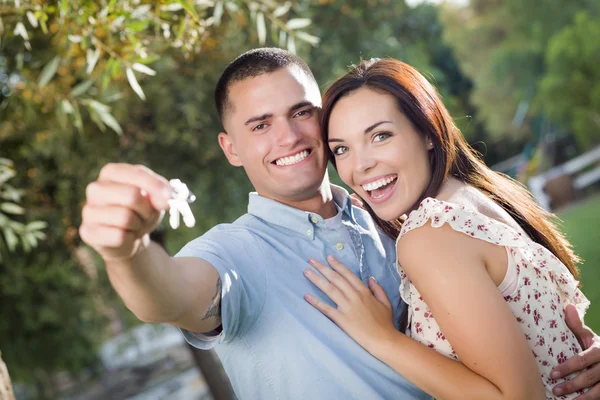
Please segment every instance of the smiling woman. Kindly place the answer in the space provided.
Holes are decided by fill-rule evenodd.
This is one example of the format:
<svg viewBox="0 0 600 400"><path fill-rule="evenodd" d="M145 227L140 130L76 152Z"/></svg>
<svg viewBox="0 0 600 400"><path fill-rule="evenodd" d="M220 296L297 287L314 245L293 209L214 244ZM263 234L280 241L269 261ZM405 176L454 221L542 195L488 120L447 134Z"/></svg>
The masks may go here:
<svg viewBox="0 0 600 400"><path fill-rule="evenodd" d="M489 169L471 148L455 125L433 86L415 69L397 60L386 59L363 62L333 84L324 95L321 118L322 130L340 178L360 196L379 227L396 239L398 269L401 278L400 293L408 307L401 333L395 329L391 316L391 306L379 284L370 279L369 289L335 258L328 258L331 269L312 259L310 263L320 274L307 270L305 275L337 304L337 309L309 295L305 299L329 317L369 352L435 398L533 399L554 398L553 387L562 380L551 374L552 368L583 351L581 345L565 321L564 307L571 302L583 313L590 304L578 288L576 264L578 260L562 233L557 230L550 217L518 183ZM573 398L580 392L560 397Z"/></svg>

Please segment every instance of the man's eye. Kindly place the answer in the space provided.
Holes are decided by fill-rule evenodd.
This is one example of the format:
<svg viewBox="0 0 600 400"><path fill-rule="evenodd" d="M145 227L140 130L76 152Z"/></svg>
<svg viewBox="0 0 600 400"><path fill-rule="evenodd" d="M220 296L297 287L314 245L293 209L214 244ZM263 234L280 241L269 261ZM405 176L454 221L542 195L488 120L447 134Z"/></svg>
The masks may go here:
<svg viewBox="0 0 600 400"><path fill-rule="evenodd" d="M266 128L267 125L263 123L261 124L259 124L253 128L253 131L261 130L265 128Z"/></svg>
<svg viewBox="0 0 600 400"><path fill-rule="evenodd" d="M345 146L338 146L333 149L333 153L336 157L337 156L344 154L347 150L347 147Z"/></svg>
<svg viewBox="0 0 600 400"><path fill-rule="evenodd" d="M299 112L294 115L299 117L304 116L310 116L312 113L313 109L307 109L305 110L299 111Z"/></svg>

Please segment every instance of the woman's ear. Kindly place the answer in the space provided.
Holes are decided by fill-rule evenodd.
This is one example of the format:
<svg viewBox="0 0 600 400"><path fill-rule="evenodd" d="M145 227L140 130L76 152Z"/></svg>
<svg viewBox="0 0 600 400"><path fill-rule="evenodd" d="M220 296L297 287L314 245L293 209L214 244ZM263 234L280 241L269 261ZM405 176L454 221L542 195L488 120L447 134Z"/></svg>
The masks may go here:
<svg viewBox="0 0 600 400"><path fill-rule="evenodd" d="M426 146L427 150L432 150L434 147L433 142L431 138L427 136L428 137L425 137L426 142Z"/></svg>

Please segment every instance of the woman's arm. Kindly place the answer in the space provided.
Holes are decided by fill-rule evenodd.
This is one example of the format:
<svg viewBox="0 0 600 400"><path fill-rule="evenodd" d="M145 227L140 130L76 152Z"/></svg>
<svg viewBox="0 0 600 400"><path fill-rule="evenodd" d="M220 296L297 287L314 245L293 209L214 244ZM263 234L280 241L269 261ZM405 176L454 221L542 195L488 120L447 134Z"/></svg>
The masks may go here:
<svg viewBox="0 0 600 400"><path fill-rule="evenodd" d="M429 306L435 319L461 360L463 364L450 359L396 331L391 320L391 307L382 289L374 282L369 283L375 297L352 272L338 262L329 262L334 270L312 263L327 280L313 273L307 276L337 304L337 309L311 298L306 299L329 317L368 351L426 392L439 399L469 399L474 398L497 399L528 399L545 398L545 391L531 350L513 315L487 272L483 256L494 246L455 232L449 227L436 228L426 226L407 233L398 243L398 252L401 264Z"/></svg>

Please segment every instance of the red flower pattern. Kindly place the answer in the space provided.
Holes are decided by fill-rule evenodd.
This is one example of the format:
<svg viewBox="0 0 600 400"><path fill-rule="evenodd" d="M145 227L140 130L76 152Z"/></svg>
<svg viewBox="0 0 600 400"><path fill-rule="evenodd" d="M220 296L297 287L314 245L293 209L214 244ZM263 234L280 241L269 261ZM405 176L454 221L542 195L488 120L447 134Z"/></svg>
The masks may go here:
<svg viewBox="0 0 600 400"><path fill-rule="evenodd" d="M578 341L565 324L563 311L565 303L573 303L582 311L586 310L589 303L564 265L549 251L512 228L464 206L428 198L421 203L417 211L412 212L403 226L400 236L413 229L417 229L429 221L435 227L439 227L447 223L455 230L476 238L508 248L515 262L518 279L517 289L511 293L503 294L506 302L509 306L529 343L540 370L543 382L547 386L547 398L556 398L551 391L552 387L559 382L550 378L550 373L553 367L581 351ZM459 359L454 350L439 327L425 301L403 270L398 266L402 280L400 289L402 297L409 307L409 329L408 334L418 341L453 359ZM571 400L583 392L558 398Z"/></svg>

